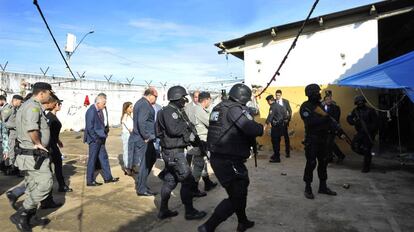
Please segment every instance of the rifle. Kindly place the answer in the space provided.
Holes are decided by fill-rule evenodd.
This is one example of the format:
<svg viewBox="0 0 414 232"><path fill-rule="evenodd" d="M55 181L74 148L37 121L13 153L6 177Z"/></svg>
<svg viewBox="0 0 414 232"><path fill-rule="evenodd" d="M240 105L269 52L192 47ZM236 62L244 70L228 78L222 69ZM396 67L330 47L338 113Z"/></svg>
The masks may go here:
<svg viewBox="0 0 414 232"><path fill-rule="evenodd" d="M335 131L344 136L345 141L350 145L352 144L352 140L351 139L342 128L337 120L330 115L326 112L319 106L317 106L314 111L315 113L320 115L323 116L328 116L328 117L331 121L335 129ZM342 138L340 135L339 137L342 139Z"/></svg>
<svg viewBox="0 0 414 232"><path fill-rule="evenodd" d="M254 139L252 147L253 149L252 148L254 156L255 168L257 168L257 157L258 153L257 144L258 144L256 140L257 139Z"/></svg>

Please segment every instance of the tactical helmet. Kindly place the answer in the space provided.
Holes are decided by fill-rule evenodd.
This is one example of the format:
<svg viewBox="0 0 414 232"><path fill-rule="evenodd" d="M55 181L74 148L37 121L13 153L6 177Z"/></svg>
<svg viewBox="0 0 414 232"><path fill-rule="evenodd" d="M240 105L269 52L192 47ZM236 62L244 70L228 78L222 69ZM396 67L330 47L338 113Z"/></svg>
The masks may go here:
<svg viewBox="0 0 414 232"><path fill-rule="evenodd" d="M366 103L366 100L364 96L360 95L356 96L355 96L354 100L354 104L357 105L359 104L357 103L363 102L361 103Z"/></svg>
<svg viewBox="0 0 414 232"><path fill-rule="evenodd" d="M230 89L229 94L229 98L235 101L244 105L246 105L251 99L252 93L251 89L247 86L243 84L236 84Z"/></svg>
<svg viewBox="0 0 414 232"><path fill-rule="evenodd" d="M308 97L319 93L321 89L319 86L320 85L314 84L310 84L305 87L305 95Z"/></svg>
<svg viewBox="0 0 414 232"><path fill-rule="evenodd" d="M188 95L184 87L180 86L174 86L170 88L169 89L167 93L167 99L170 101L178 100L187 95Z"/></svg>

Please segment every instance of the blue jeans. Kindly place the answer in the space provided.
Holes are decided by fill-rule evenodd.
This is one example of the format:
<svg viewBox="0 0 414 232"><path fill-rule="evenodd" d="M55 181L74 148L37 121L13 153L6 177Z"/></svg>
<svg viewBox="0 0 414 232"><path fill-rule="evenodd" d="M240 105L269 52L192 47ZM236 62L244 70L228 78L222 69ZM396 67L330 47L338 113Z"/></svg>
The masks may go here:
<svg viewBox="0 0 414 232"><path fill-rule="evenodd" d="M123 132L121 136L123 144L123 166L129 168L130 168L128 161L128 147L130 134L128 131L127 133Z"/></svg>

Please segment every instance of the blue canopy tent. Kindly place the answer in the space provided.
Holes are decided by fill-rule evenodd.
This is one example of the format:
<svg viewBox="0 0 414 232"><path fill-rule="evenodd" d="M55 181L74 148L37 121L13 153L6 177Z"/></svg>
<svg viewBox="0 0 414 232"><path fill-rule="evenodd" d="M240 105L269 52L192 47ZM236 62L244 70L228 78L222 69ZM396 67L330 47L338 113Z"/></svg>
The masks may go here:
<svg viewBox="0 0 414 232"><path fill-rule="evenodd" d="M342 86L347 86L359 88L378 88L399 89L403 89L412 102L414 102L414 51L406 54L371 68L356 74L338 80L336 84Z"/></svg>
<svg viewBox="0 0 414 232"><path fill-rule="evenodd" d="M405 93L414 104L414 51L411 52L406 54L356 74L338 80L336 84L342 86L346 86L358 88L374 88L397 89L403 89ZM399 119L397 119L398 134L399 140L399 149L401 154L401 147L400 132ZM397 118L399 117L397 108Z"/></svg>

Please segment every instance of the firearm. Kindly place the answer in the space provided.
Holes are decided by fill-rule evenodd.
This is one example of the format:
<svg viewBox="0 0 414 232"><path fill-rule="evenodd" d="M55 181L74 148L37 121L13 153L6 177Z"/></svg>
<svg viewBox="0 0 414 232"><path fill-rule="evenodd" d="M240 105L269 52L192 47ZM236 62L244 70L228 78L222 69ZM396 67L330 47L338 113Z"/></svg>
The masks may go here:
<svg viewBox="0 0 414 232"><path fill-rule="evenodd" d="M38 149L33 152L35 163L34 168L35 170L39 170L41 166L45 159L49 157L49 153L41 149Z"/></svg>
<svg viewBox="0 0 414 232"><path fill-rule="evenodd" d="M324 116L328 116L328 117L331 121L331 122L334 127L336 132L341 136L338 137L342 138L350 145L352 144L352 140L351 139L345 132L340 125L338 121L331 116L321 108L322 107L317 106L314 111L317 114ZM343 134L344 138L342 136Z"/></svg>
<svg viewBox="0 0 414 232"><path fill-rule="evenodd" d="M257 167L257 159L258 151L257 144L258 144L256 140L257 139L253 139L252 149L254 157L255 167L256 169Z"/></svg>

